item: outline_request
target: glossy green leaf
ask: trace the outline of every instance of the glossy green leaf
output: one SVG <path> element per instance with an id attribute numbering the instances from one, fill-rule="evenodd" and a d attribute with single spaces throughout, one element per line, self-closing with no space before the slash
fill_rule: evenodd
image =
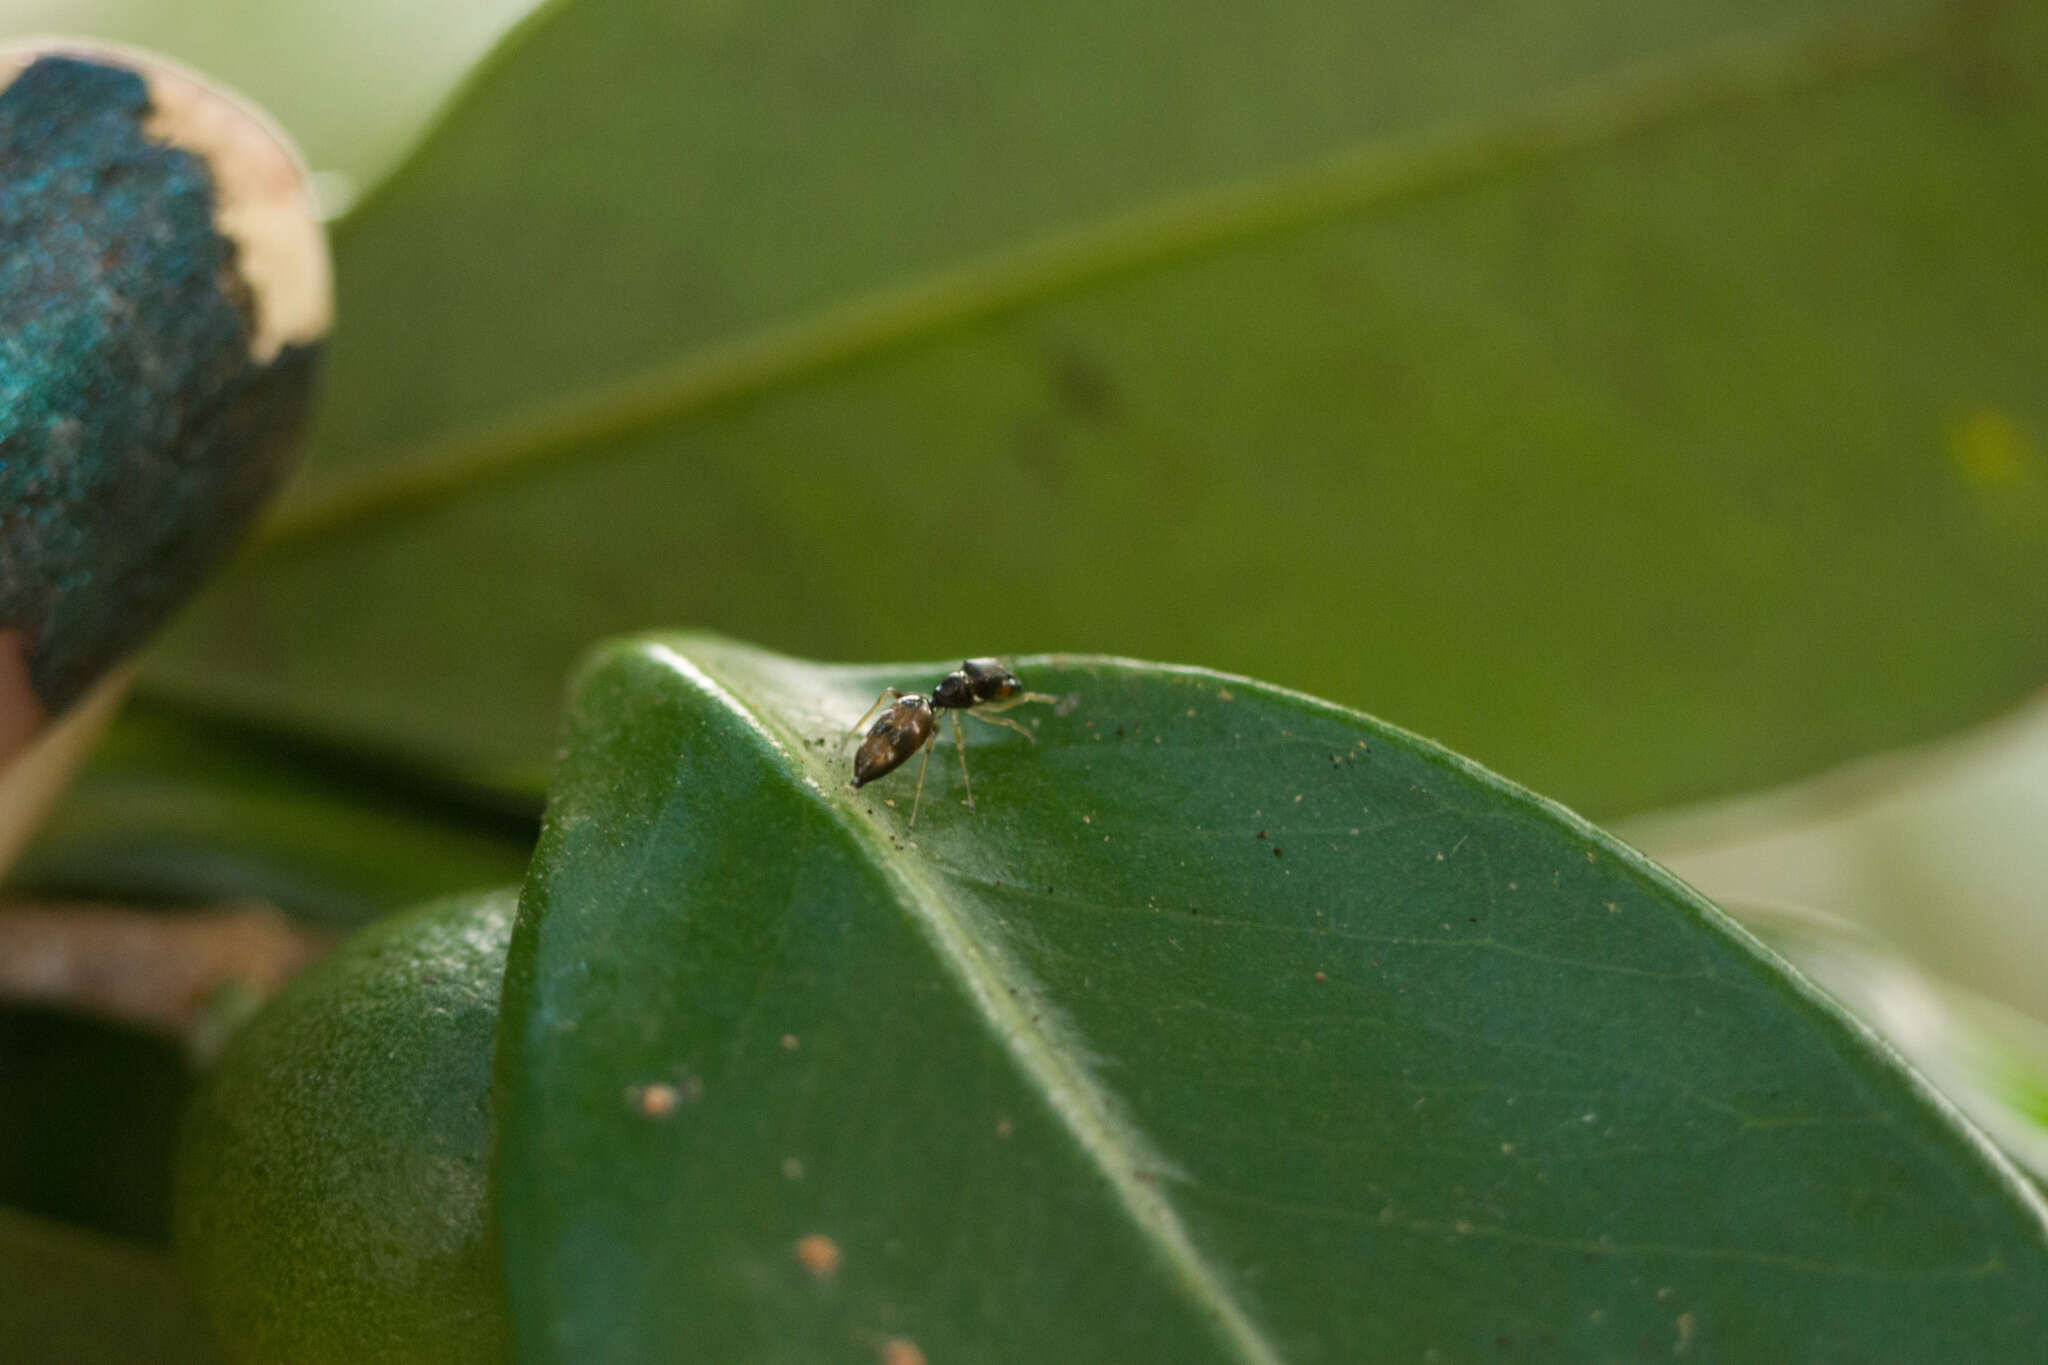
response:
<path id="1" fill-rule="evenodd" d="M 123 712 L 8 877 L 13 890 L 50 896 L 217 904 L 263 899 L 301 920 L 342 926 L 463 889 L 516 881 L 522 876 L 537 825 L 537 805 L 469 790 L 391 759 L 144 703 Z"/>
<path id="2" fill-rule="evenodd" d="M 504 1357 L 503 1320 L 485 1210 L 492 1038 L 514 903 L 512 892 L 495 892 L 448 899 L 375 924 L 297 979 L 231 1042 L 194 1103 L 180 1160 L 176 1213 L 178 1250 L 225 1352 L 236 1361 L 274 1365 L 319 1361 L 496 1365 Z"/>
<path id="3" fill-rule="evenodd" d="M 184 1284 L 162 1256 L 0 1207 L 0 1339 L 8 1359 L 80 1365 L 212 1365 L 216 1361 Z"/>
<path id="4" fill-rule="evenodd" d="M 929 687 L 941 665 L 827 669 L 691 635 L 609 646 L 586 668 L 507 965 L 499 1054 L 496 1198 L 515 1351 L 523 1361 L 854 1360 L 900 1338 L 940 1360 L 1809 1359 L 1817 1341 L 1844 1360 L 2019 1360 L 2048 1338 L 2048 1221 L 2031 1187 L 1867 1034 L 1681 884 L 1569 813 L 1415 737 L 1302 695 L 1211 673 L 1073 656 L 1022 660 L 1025 682 L 1063 700 L 1019 710 L 1036 739 L 969 725 L 972 813 L 949 738 L 932 758 L 913 832 L 917 762 L 855 793 L 846 787 L 845 728 L 884 684 Z"/>
<path id="5" fill-rule="evenodd" d="M 1389 715 L 1584 807 L 1615 812 L 1759 784 L 1952 727 L 2010 702 L 2048 676 L 2048 599 L 2048 400 L 2039 379 L 2048 291 L 2048 18 L 2040 8 L 1835 0 L 1447 5 L 1229 4 L 884 5 L 798 0 L 735 7 L 571 0 L 528 26 L 409 167 L 343 226 L 332 390 L 306 479 L 261 554 L 192 613 L 148 673 L 151 683 L 445 757 L 492 779 L 539 785 L 567 666 L 599 634 L 685 621 L 825 657 L 935 656 L 983 641 L 1129 651 L 1244 669 Z"/>

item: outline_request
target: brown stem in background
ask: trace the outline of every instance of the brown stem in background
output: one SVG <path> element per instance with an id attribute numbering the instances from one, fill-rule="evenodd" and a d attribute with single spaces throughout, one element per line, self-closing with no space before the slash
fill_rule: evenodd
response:
<path id="1" fill-rule="evenodd" d="M 5 764 L 26 745 L 47 719 L 31 682 L 28 667 L 26 638 L 19 629 L 0 629 L 0 766 Z"/>
<path id="2" fill-rule="evenodd" d="M 209 1051 L 204 1040 L 217 1029 L 212 1007 L 228 987 L 247 997 L 265 998 L 332 945 L 336 935 L 295 926 L 268 904 L 248 904 L 201 912 L 147 912 L 97 904 L 0 904 L 0 1004 L 46 1006 L 91 1014 L 171 1036 Z"/>

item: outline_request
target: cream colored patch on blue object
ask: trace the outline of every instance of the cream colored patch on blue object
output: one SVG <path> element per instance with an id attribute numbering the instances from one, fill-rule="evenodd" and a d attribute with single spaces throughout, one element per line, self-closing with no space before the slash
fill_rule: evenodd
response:
<path id="1" fill-rule="evenodd" d="M 150 54 L 65 38 L 0 45 L 0 635 L 11 640 L 45 719 L 56 720 L 134 649 L 201 583 L 290 471 L 310 406 L 333 303 L 326 243 L 296 151 L 262 115 L 183 68 Z M 27 741 L 14 726 L 0 755 L 1 766 Z"/>
<path id="2" fill-rule="evenodd" d="M 83 39 L 44 37 L 0 43 L 0 92 L 35 59 L 57 55 L 133 70 L 143 81 L 151 109 L 143 131 L 154 142 L 188 151 L 203 160 L 213 181 L 215 229 L 236 246 L 236 271 L 251 291 L 255 316 L 250 349 L 256 362 L 267 365 L 286 344 L 317 344 L 331 327 L 333 308 L 331 266 L 312 180 L 290 139 L 257 107 L 170 59 L 134 48 Z"/>

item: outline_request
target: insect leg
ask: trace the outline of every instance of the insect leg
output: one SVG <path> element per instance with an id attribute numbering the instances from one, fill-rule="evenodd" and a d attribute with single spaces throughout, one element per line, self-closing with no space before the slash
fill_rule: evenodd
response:
<path id="1" fill-rule="evenodd" d="M 919 775 L 913 801 L 913 807 L 908 828 L 914 830 L 917 815 L 921 801 L 921 795 L 931 751 L 936 745 L 928 741 L 923 747 L 924 752 L 920 762 Z"/>
<path id="2" fill-rule="evenodd" d="M 1026 692 L 995 702 L 983 703 L 975 709 L 987 712 L 1000 713 L 1028 703 L 1035 703 L 1057 705 L 1062 699 L 1049 694 Z"/>
<path id="3" fill-rule="evenodd" d="M 996 703 L 985 704 L 967 713 L 974 718 L 993 725 L 1001 725 L 1016 731 L 1035 744 L 1036 736 L 1015 721 L 1001 718 L 1001 713 L 1027 703 L 1057 704 L 1060 699 L 1051 695 L 1033 692 L 1026 692 Z"/>
<path id="4" fill-rule="evenodd" d="M 950 711 L 953 736 L 962 771 L 963 783 L 966 793 L 964 804 L 971 810 L 975 810 L 964 752 L 964 745 L 958 720 L 959 710 Z"/>
<path id="5" fill-rule="evenodd" d="M 1016 721 L 997 715 L 981 714 L 985 707 L 965 712 L 969 717 L 986 724 L 1005 727 L 1015 731 L 1034 743 L 1037 737 Z"/>

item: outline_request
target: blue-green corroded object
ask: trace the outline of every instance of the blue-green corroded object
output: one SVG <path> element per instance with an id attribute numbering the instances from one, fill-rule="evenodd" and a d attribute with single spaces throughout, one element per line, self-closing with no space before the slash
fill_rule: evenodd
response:
<path id="1" fill-rule="evenodd" d="M 202 83 L 175 69 L 171 83 L 114 55 L 39 55 L 14 73 L 0 60 L 0 651 L 14 654 L 44 718 L 60 713 L 167 616 L 221 557 L 286 472 L 309 408 L 321 346 L 320 335 L 264 336 L 265 284 L 252 284 L 251 261 L 265 254 L 246 225 L 234 236 L 222 227 L 226 209 L 260 210 L 278 178 L 297 174 L 290 152 L 276 144 L 261 177 L 271 185 L 253 198 L 230 186 L 218 116 L 190 119 L 214 140 L 195 151 L 179 143 L 174 115 L 204 102 Z M 313 287 L 325 309 L 325 253 L 306 210 L 321 279 Z"/>

